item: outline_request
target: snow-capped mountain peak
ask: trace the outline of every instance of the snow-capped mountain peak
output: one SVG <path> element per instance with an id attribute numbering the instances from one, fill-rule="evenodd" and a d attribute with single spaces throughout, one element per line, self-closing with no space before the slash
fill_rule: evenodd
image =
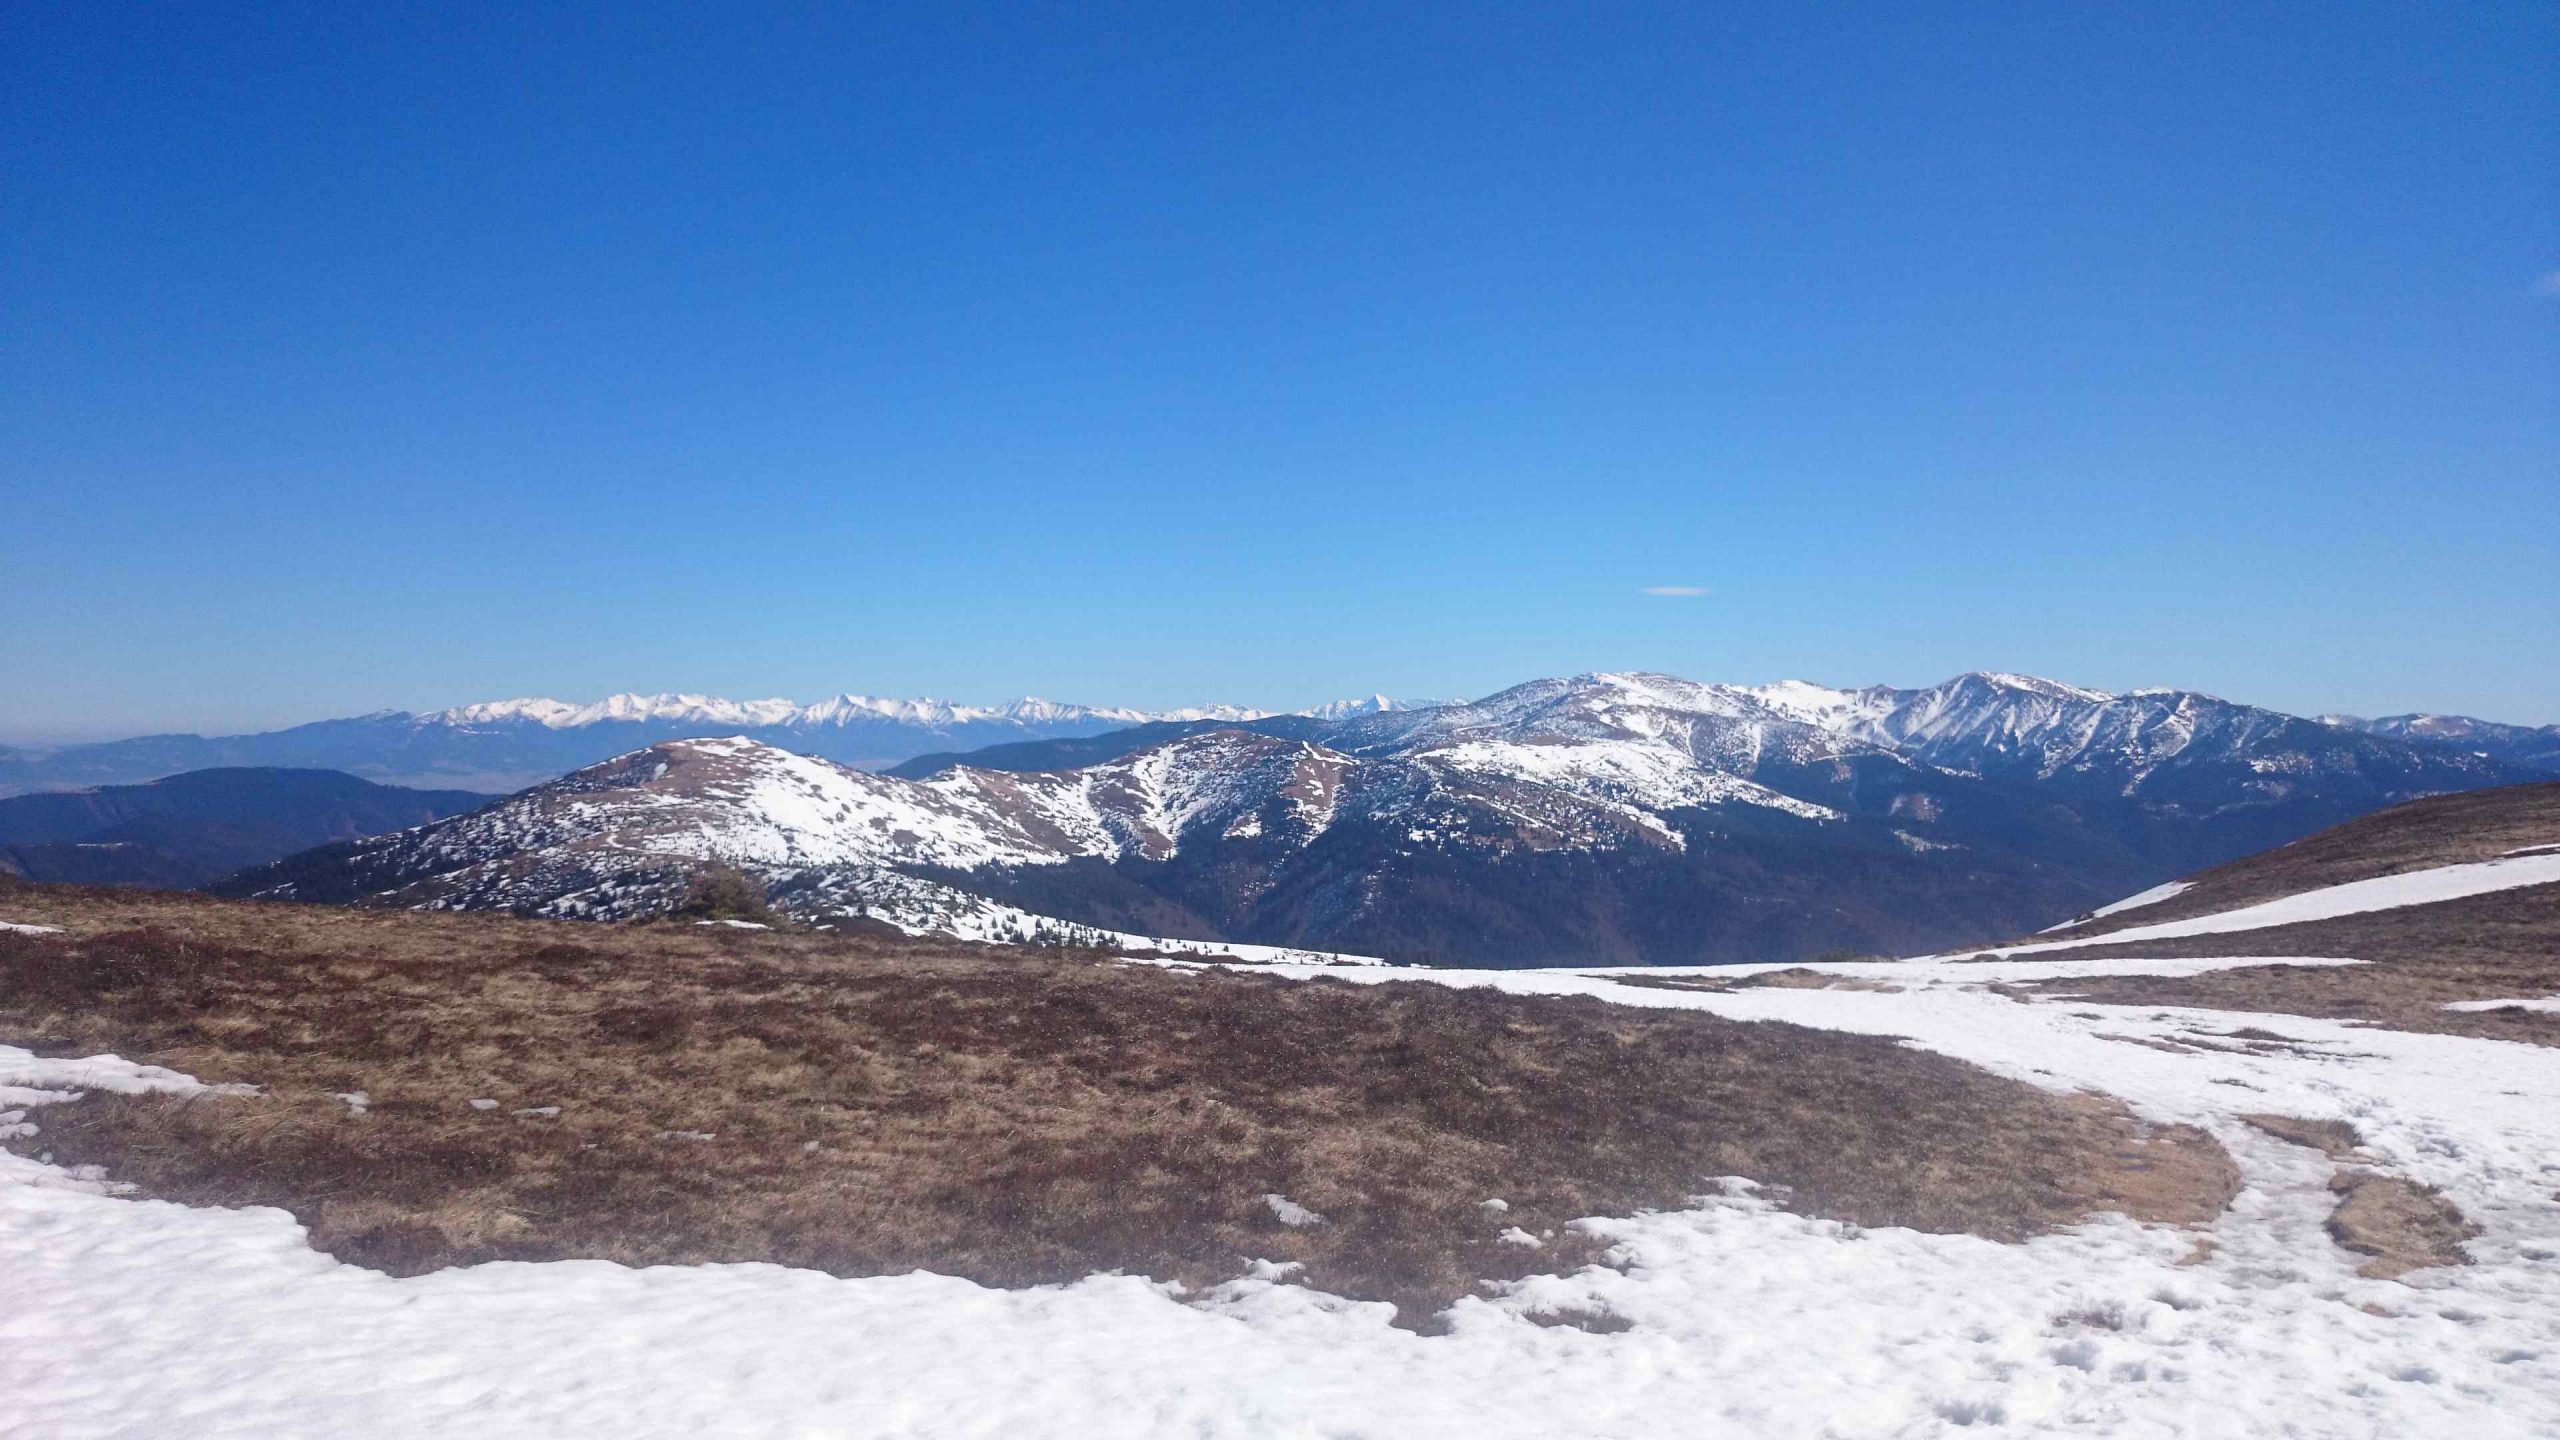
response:
<path id="1" fill-rule="evenodd" d="M 865 720 L 934 728 L 980 723 L 1043 725 L 1097 721 L 1132 724 L 1158 720 L 1249 720 L 1270 712 L 1221 705 L 1153 711 L 1119 707 L 1090 707 L 1027 697 L 995 706 L 961 705 L 929 697 L 898 699 L 847 692 L 805 706 L 782 697 L 742 702 L 700 694 L 667 692 L 651 695 L 624 693 L 586 704 L 532 697 L 457 706 L 418 717 L 426 723 L 452 725 L 536 724 L 552 730 L 577 729 L 607 723 L 665 723 L 739 726 L 743 728 L 840 726 Z"/>
<path id="2" fill-rule="evenodd" d="M 464 705 L 421 717 L 434 724 L 473 725 L 531 722 L 549 729 L 581 728 L 601 723 L 658 721 L 755 726 L 778 723 L 800 711 L 790 700 L 776 699 L 741 702 L 698 694 L 662 693 L 651 695 L 624 693 L 583 705 L 546 698 L 524 698 Z"/>
<path id="3" fill-rule="evenodd" d="M 1394 698 L 1381 693 L 1364 697 L 1333 701 L 1308 708 L 1296 713 L 1308 717 L 1323 720 L 1343 720 L 1366 716 L 1435 708 L 1465 702 L 1457 700 L 1430 699 L 1422 700 Z"/>

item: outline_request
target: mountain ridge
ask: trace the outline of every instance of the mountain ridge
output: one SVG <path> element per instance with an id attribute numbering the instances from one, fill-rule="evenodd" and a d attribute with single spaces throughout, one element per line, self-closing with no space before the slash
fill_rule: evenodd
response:
<path id="1" fill-rule="evenodd" d="M 235 892 L 628 919 L 669 905 L 702 864 L 746 865 L 789 913 L 991 937 L 1027 916 L 1126 932 L 1468 963 L 1632 963 L 1795 958 L 1829 948 L 1915 949 L 2037 929 L 2162 878 L 2203 868 L 2407 798 L 2533 779 L 2522 768 L 2178 691 L 2106 692 L 1987 672 L 1916 690 L 1718 685 L 1635 671 L 1537 679 L 1467 704 L 1223 722 L 1161 722 L 1098 736 L 1024 742 L 941 763 L 868 773 L 740 736 L 655 742 L 468 818 L 236 880 Z"/>
<path id="2" fill-rule="evenodd" d="M 482 806 L 490 797 L 468 792 L 415 790 L 383 786 L 329 770 L 239 768 L 196 771 L 132 786 L 110 786 L 0 798 L 0 872 L 38 881 L 179 888 L 197 886 L 240 869 L 338 839 L 367 836 L 428 823 Z"/>

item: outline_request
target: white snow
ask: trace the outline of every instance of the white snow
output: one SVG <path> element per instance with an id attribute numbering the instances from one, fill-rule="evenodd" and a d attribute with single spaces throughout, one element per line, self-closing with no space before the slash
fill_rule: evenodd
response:
<path id="1" fill-rule="evenodd" d="M 0 921 L 0 932 L 9 932 L 27 934 L 45 934 L 60 933 L 60 927 L 18 922 Z"/>
<path id="2" fill-rule="evenodd" d="M 2560 1013 L 2560 995 L 2539 998 L 2474 1000 L 2447 1002 L 2441 1008 L 2448 1011 L 2467 1012 L 2486 1012 L 2513 1009 L 2544 1013 Z"/>
<path id="3" fill-rule="evenodd" d="M 2414 905 L 2435 903 L 2524 886 L 2560 883 L 2560 854 L 2516 856 L 2389 875 L 2327 887 L 2214 914 L 2120 930 L 2096 936 L 1995 948 L 1990 953 L 2011 955 L 2266 928 Z"/>
<path id="4" fill-rule="evenodd" d="M 0 1105 L 19 1107 L 53 1103 L 93 1090 L 122 1094 L 161 1092 L 184 1094 L 253 1094 L 254 1087 L 238 1085 L 206 1086 L 185 1075 L 162 1067 L 137 1064 L 109 1055 L 74 1058 L 45 1058 L 13 1046 L 0 1043 Z"/>
<path id="5" fill-rule="evenodd" d="M 2168 900 L 2192 888 L 2192 881 L 2174 881 L 2155 886 L 2101 907 L 2091 912 L 2092 918 L 2100 918 Z"/>
<path id="6" fill-rule="evenodd" d="M 1307 1228 L 1325 1223 L 1324 1216 L 1277 1193 L 1266 1193 L 1261 1197 L 1267 1207 L 1282 1224 L 1294 1228 Z"/>
<path id="7" fill-rule="evenodd" d="M 610 722 L 669 722 L 724 727 L 841 727 L 854 721 L 886 721 L 938 730 L 969 724 L 1047 725 L 1102 722 L 1117 726 L 1160 720 L 1248 720 L 1272 713 L 1221 704 L 1160 711 L 1062 704 L 1029 697 L 993 706 L 959 705 L 929 698 L 902 700 L 847 693 L 805 706 L 779 698 L 743 702 L 692 693 L 621 694 L 585 705 L 542 697 L 466 704 L 418 717 L 429 723 L 473 726 L 525 721 L 553 729 L 575 729 Z"/>
<path id="8" fill-rule="evenodd" d="M 255 1094 L 254 1085 L 207 1086 L 179 1072 L 104 1055 L 75 1058 L 40 1057 L 24 1049 L 0 1043 L 0 1140 L 22 1139 L 40 1133 L 41 1126 L 28 1116 L 37 1107 L 74 1100 L 91 1090 L 122 1094 Z M 110 1180 L 101 1167 L 88 1165 L 65 1168 L 0 1150 L 0 1232 L 6 1231 L 6 1194 L 24 1187 L 76 1190 L 93 1194 L 112 1194 L 130 1188 Z M 0 1434 L 15 1434 L 9 1427 L 5 1387 L 7 1343 L 12 1331 L 7 1292 L 0 1292 Z M 0 1274 L 9 1274 L 6 1263 L 0 1263 Z"/>
<path id="9" fill-rule="evenodd" d="M 2522 1440 L 2560 1432 L 2560 1050 L 2290 1017 L 2015 1000 L 1984 987 L 2004 978 L 2285 962 L 2229 960 L 1860 964 L 1819 969 L 1890 975 L 1902 990 L 1679 991 L 1619 984 L 1608 971 L 1295 970 L 1297 974 L 1494 987 L 1895 1035 L 2052 1089 L 2104 1089 L 2156 1120 L 2203 1124 L 2232 1149 L 2248 1184 L 2199 1257 L 2192 1233 L 2106 1217 L 2019 1245 L 1797 1218 L 1712 1175 L 1685 1209 L 1579 1223 L 1623 1266 L 1533 1277 L 1458 1302 L 1441 1337 L 1390 1328 L 1386 1306 L 1348 1303 L 1305 1287 L 1296 1266 L 1238 1257 L 1241 1278 L 1194 1295 L 1132 1275 L 1008 1292 L 925 1273 L 852 1280 L 758 1264 L 633 1269 L 602 1262 L 496 1263 L 398 1280 L 319 1256 L 282 1211 L 201 1209 L 112 1198 L 90 1179 L 18 1158 L 0 1172 L 0 1433 L 36 1436 L 342 1437 L 971 1436 L 1440 1437 L 1864 1436 L 2411 1437 Z M 2381 1168 L 2442 1187 L 2486 1232 L 2468 1247 L 2477 1264 L 2372 1281 L 2324 1235 L 2331 1162 L 2238 1122 L 2256 1111 L 2352 1121 Z M 101 1057 L 23 1070 L 31 1084 L 189 1083 Z M 1623 1317 L 1633 1328 L 1607 1335 L 1529 1321 L 1562 1313 Z M 2244 1025 L 2288 1037 L 2281 1044 L 2232 1036 Z"/>

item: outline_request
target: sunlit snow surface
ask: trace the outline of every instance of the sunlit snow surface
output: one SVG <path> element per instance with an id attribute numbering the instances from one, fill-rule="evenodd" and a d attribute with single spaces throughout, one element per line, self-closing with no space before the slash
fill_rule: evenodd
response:
<path id="1" fill-rule="evenodd" d="M 1614 1242 L 1626 1269 L 1541 1277 L 1455 1307 L 1453 1333 L 1428 1339 L 1388 1327 L 1384 1306 L 1346 1304 L 1289 1282 L 1289 1267 L 1265 1265 L 1207 1295 L 1178 1298 L 1136 1276 L 1009 1293 L 928 1274 L 851 1281 L 763 1265 L 630 1269 L 601 1262 L 495 1264 L 396 1280 L 318 1256 L 283 1212 L 199 1210 L 29 1182 L 43 1168 L 20 1160 L 0 1177 L 0 1434 L 239 1437 L 1024 1436 L 2551 1436 L 2560 1424 L 2560 1050 L 2368 1029 L 2317 1020 L 2011 1000 L 1986 984 L 2043 975 L 2194 971 L 2270 960 L 2035 960 L 1825 966 L 1906 986 L 1898 992 L 1768 989 L 1709 994 L 1624 985 L 1604 971 L 1291 970 L 1358 980 L 1416 979 L 1893 1034 L 2051 1088 L 2104 1088 L 2153 1118 L 2205 1124 L 2233 1150 L 2249 1181 L 2199 1264 L 2190 1233 L 2106 1219 L 2019 1246 L 1799 1219 L 1703 1177 L 1692 1209 L 1584 1224 Z M 2484 1229 L 2472 1267 L 2416 1272 L 2411 1285 L 2363 1279 L 2323 1234 L 2330 1163 L 2234 1121 L 2252 1110 L 2352 1120 L 2381 1166 L 2443 1187 Z M 2165 1052 L 2126 1039 L 2209 1039 L 2246 1024 L 2291 1038 L 2295 1047 Z M 1617 1335 L 1529 1324 L 1527 1311 L 1603 1309 L 1635 1322 Z M 98 1082 L 89 1060 L 51 1076 L 17 1051 L 5 1083 L 54 1091 Z"/>
<path id="2" fill-rule="evenodd" d="M 2068 929 L 2075 925 L 2168 900 L 2192 888 L 2192 881 L 2172 881 L 2146 889 L 2091 911 L 2084 917 L 2048 928 L 2052 930 Z"/>
<path id="3" fill-rule="evenodd" d="M 2496 999 L 2449 1002 L 2442 1006 L 2444 1010 L 2458 1012 L 2489 1012 L 2509 1009 L 2545 1013 L 2560 1013 L 2560 995 L 2536 998 Z"/>

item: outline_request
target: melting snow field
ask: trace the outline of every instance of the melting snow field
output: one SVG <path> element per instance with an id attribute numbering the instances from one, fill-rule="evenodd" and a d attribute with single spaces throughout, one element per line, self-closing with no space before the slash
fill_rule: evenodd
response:
<path id="1" fill-rule="evenodd" d="M 117 1197 L 97 1178 L 10 1158 L 0 1179 L 0 1433 L 15 1436 L 368 1437 L 896 1436 L 1909 1436 L 1962 1435 L 2551 1437 L 2560 1423 L 2560 1050 L 2304 1019 L 2015 1001 L 1983 988 L 1998 980 L 2276 963 L 2259 959 L 1826 966 L 1892 980 L 1902 991 L 1762 989 L 1713 994 L 1624 985 L 1605 973 L 1299 969 L 1357 981 L 1419 979 L 1893 1034 L 2052 1088 L 2104 1088 L 2155 1119 L 2204 1124 L 2233 1151 L 2248 1184 L 2201 1254 L 2192 1233 L 2105 1218 L 2022 1246 L 1800 1219 L 1705 1176 L 1692 1209 L 1582 1224 L 1613 1242 L 1623 1267 L 1536 1278 L 1456 1307 L 1452 1334 L 1427 1339 L 1388 1326 L 1385 1306 L 1346 1303 L 1296 1285 L 1273 1264 L 1201 1296 L 1122 1276 L 1006 1292 L 931 1274 L 852 1280 L 764 1265 L 631 1269 L 603 1262 L 503 1263 L 396 1280 L 318 1255 L 283 1211 L 207 1210 Z M 2237 1122 L 2255 1110 L 2353 1121 L 2380 1166 L 2441 1187 L 2484 1229 L 2470 1267 L 2419 1271 L 2408 1284 L 2364 1279 L 2325 1236 L 2330 1162 Z M 48 1061 L 0 1048 L 0 1101 L 11 1117 L 85 1087 L 187 1089 L 188 1079 L 108 1059 Z M 1634 1322 L 1614 1335 L 1530 1323 L 1527 1314 L 1603 1310 Z M 2284 1046 L 2216 1040 L 2245 1024 L 2287 1037 Z"/>

